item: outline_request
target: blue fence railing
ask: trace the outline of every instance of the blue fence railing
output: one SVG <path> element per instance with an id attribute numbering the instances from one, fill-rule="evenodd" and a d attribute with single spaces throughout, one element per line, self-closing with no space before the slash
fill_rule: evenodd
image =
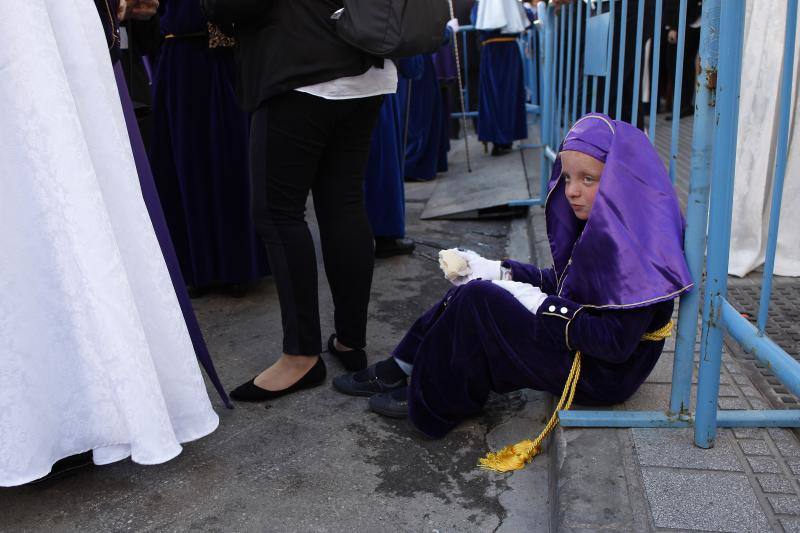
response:
<path id="1" fill-rule="evenodd" d="M 712 447 L 719 427 L 800 427 L 800 410 L 717 410 L 723 340 L 725 334 L 767 366 L 790 391 L 800 396 L 800 364 L 765 334 L 772 285 L 782 193 L 788 153 L 797 12 L 797 0 L 787 0 L 786 30 L 781 78 L 779 127 L 765 263 L 757 324 L 753 325 L 735 310 L 726 297 L 738 125 L 738 112 L 746 0 L 704 0 L 702 8 L 699 55 L 702 61 L 696 85 L 689 186 L 686 219 L 685 254 L 698 289 L 681 298 L 669 405 L 661 411 L 571 411 L 558 413 L 562 426 L 607 427 L 694 427 L 697 446 Z M 656 136 L 663 1 L 616 0 L 594 1 L 579 0 L 558 10 L 538 3 L 539 73 L 542 151 L 540 175 L 548 177 L 561 138 L 580 115 L 590 111 L 602 111 L 643 128 L 653 143 Z M 680 0 L 668 166 L 671 179 L 676 180 L 684 55 L 686 50 L 687 0 Z M 692 380 L 700 316 L 700 357 L 695 411 L 691 410 Z M 640 80 L 646 67 L 649 74 L 649 106 L 640 102 Z M 643 58 L 647 39 L 652 44 L 647 62 Z M 652 20 L 656 30 L 645 36 L 645 26 Z M 542 180 L 541 199 L 546 197 L 546 181 Z M 633 60 L 633 78 L 628 77 Z"/>

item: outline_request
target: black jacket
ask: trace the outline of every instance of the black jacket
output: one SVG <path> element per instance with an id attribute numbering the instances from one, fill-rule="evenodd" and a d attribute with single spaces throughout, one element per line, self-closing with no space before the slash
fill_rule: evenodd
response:
<path id="1" fill-rule="evenodd" d="M 364 74 L 372 65 L 382 65 L 382 60 L 370 56 L 347 44 L 337 36 L 331 15 L 343 6 L 342 0 L 200 0 L 208 19 L 218 24 L 231 25 L 238 42 L 238 66 L 237 95 L 241 106 L 248 111 L 254 111 L 266 100 L 276 95 L 304 86 L 336 79 L 340 77 Z"/>

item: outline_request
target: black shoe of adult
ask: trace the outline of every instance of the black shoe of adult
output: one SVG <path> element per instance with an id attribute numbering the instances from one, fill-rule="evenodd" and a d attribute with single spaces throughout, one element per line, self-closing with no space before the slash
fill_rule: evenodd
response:
<path id="1" fill-rule="evenodd" d="M 384 416 L 392 418 L 408 418 L 408 387 L 403 387 L 388 393 L 382 393 L 372 396 L 369 400 L 369 407 L 372 411 Z"/>
<path id="2" fill-rule="evenodd" d="M 415 243 L 408 239 L 396 239 L 380 237 L 375 237 L 375 258 L 386 258 L 399 255 L 408 255 L 412 253 L 415 248 Z"/>
<path id="3" fill-rule="evenodd" d="M 305 389 L 312 388 L 322 384 L 326 377 L 326 367 L 322 357 L 318 357 L 317 362 L 296 382 L 292 385 L 284 389 L 275 391 L 264 389 L 254 384 L 254 379 L 239 386 L 230 393 L 230 397 L 236 401 L 247 402 L 260 402 L 275 399 L 288 394 Z"/>
<path id="4" fill-rule="evenodd" d="M 232 283 L 224 286 L 224 291 L 226 295 L 232 298 L 243 298 L 247 296 L 250 289 L 251 289 L 252 285 L 247 283 Z"/>
<path id="5" fill-rule="evenodd" d="M 91 451 L 67 457 L 56 462 L 52 467 L 51 471 L 47 475 L 32 482 L 34 484 L 48 484 L 54 481 L 71 474 L 77 470 L 94 466 Z"/>
<path id="6" fill-rule="evenodd" d="M 332 334 L 329 338 L 327 346 L 329 352 L 341 361 L 346 370 L 353 372 L 361 370 L 367 367 L 367 358 L 365 350 L 361 349 L 355 349 L 348 351 L 341 351 L 336 349 L 335 345 L 336 335 Z"/>
<path id="7" fill-rule="evenodd" d="M 512 151 L 512 144 L 493 144 L 491 152 L 491 156 L 499 156 L 507 154 Z"/>
<path id="8" fill-rule="evenodd" d="M 376 373 L 377 362 L 358 373 L 340 375 L 333 379 L 333 384 L 335 389 L 345 394 L 353 396 L 369 397 L 379 393 L 390 392 L 399 388 L 405 388 L 407 385 L 407 378 L 403 377 L 393 382 L 388 382 L 379 378 Z"/>

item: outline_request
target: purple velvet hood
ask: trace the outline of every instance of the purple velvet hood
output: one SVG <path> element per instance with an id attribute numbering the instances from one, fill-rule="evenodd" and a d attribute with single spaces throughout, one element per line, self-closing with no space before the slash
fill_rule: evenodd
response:
<path id="1" fill-rule="evenodd" d="M 684 222 L 676 195 L 663 163 L 644 133 L 628 123 L 613 120 L 606 115 L 593 113 L 584 116 L 575 123 L 562 142 L 559 152 L 566 150 L 579 151 L 605 163 L 590 216 L 581 232 L 581 222 L 574 215 L 564 192 L 560 159 L 554 162 L 546 205 L 546 225 L 558 283 L 558 295 L 587 307 L 624 308 L 643 307 L 654 303 L 673 299 L 690 290 L 693 285 L 683 251 Z"/>

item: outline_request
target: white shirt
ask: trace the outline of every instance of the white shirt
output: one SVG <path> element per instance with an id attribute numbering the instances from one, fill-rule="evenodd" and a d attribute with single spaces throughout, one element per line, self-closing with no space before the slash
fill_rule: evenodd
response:
<path id="1" fill-rule="evenodd" d="M 396 67 L 393 61 L 385 59 L 383 68 L 372 67 L 363 74 L 355 76 L 345 77 L 298 88 L 295 90 L 323 98 L 333 100 L 363 98 L 386 94 L 394 94 L 397 90 L 398 77 Z"/>

